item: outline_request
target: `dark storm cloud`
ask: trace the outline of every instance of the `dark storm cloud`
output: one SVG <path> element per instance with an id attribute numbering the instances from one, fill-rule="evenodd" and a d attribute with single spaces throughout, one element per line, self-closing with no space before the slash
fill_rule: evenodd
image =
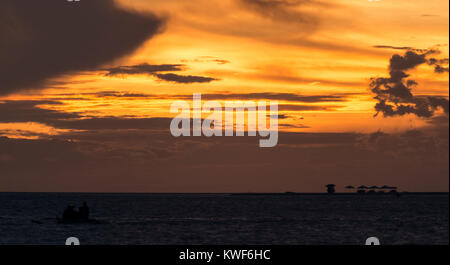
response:
<path id="1" fill-rule="evenodd" d="M 121 66 L 112 68 L 104 69 L 109 72 L 105 75 L 108 76 L 126 75 L 137 74 L 146 74 L 153 75 L 158 72 L 179 71 L 181 71 L 184 66 L 183 64 L 168 64 L 152 65 L 145 63 L 143 64 L 136 65 L 130 66 Z"/>
<path id="2" fill-rule="evenodd" d="M 0 5 L 0 71 L 0 94 L 7 94 L 22 89 L 35 89 L 43 85 L 48 78 L 75 71 L 92 70 L 130 53 L 140 46 L 143 42 L 161 31 L 165 20 L 148 13 L 140 14 L 119 8 L 113 0 L 80 1 L 74 4 L 66 1 L 52 0 L 29 1 L 25 0 L 1 0 Z"/>
<path id="3" fill-rule="evenodd" d="M 37 100 L 36 101 L 30 100 L 12 100 L 0 103 L 0 123 L 27 122 L 33 122 L 45 124 L 56 128 L 63 129 L 92 130 L 110 130 L 143 129 L 168 129 L 170 124 L 170 118 L 144 118 L 122 117 L 86 117 L 76 113 L 70 113 L 42 108 L 38 107 L 41 105 L 54 105 L 63 104 L 57 101 Z"/>
<path id="4" fill-rule="evenodd" d="M 371 47 L 374 47 L 372 48 L 387 49 L 404 50 L 409 50 L 413 49 L 412 47 L 404 46 L 398 46 L 382 45 L 375 45 Z"/>
<path id="5" fill-rule="evenodd" d="M 439 51 L 435 49 L 424 49 L 416 48 L 408 46 L 400 46 L 382 45 L 374 45 L 373 48 L 382 49 L 404 50 L 411 51 L 418 53 L 427 54 L 439 53 Z M 442 45 L 437 45 L 434 47 L 438 47 Z"/>
<path id="6" fill-rule="evenodd" d="M 81 117 L 76 114 L 71 113 L 61 112 L 54 110 L 39 108 L 38 105 L 57 105 L 62 103 L 57 101 L 37 100 L 12 100 L 8 101 L 0 102 L 0 123 L 25 122 L 37 122 L 47 124 L 60 120 L 79 118 Z"/>
<path id="7" fill-rule="evenodd" d="M 303 103 L 339 102 L 347 102 L 349 97 L 361 95 L 358 93 L 341 93 L 325 95 L 303 95 L 292 93 L 273 93 L 269 92 L 253 93 L 230 93 L 227 92 L 223 93 L 214 93 L 202 94 L 202 99 L 209 100 L 272 100 L 289 101 Z M 136 98 L 159 99 L 175 99 L 192 100 L 192 94 L 177 94 L 173 95 L 165 94 L 130 93 L 117 91 L 100 91 L 100 92 L 73 94 L 59 94 L 59 96 L 90 96 L 103 97 L 126 98 Z"/>
<path id="8" fill-rule="evenodd" d="M 182 71 L 185 65 L 181 64 L 170 64 L 152 65 L 144 63 L 145 64 L 141 64 L 132 66 L 121 66 L 113 68 L 105 69 L 107 71 L 106 76 L 121 76 L 137 74 L 145 74 L 149 75 L 154 76 L 160 80 L 165 81 L 185 84 L 192 83 L 206 83 L 218 80 L 219 79 L 208 77 L 188 75 L 182 75 L 171 73 L 160 73 L 163 72 Z"/>
<path id="9" fill-rule="evenodd" d="M 214 81 L 216 81 L 219 79 L 208 77 L 189 75 L 180 75 L 171 73 L 167 73 L 165 74 L 155 74 L 156 77 L 160 80 L 172 82 L 185 84 L 192 83 L 206 83 Z"/>
<path id="10" fill-rule="evenodd" d="M 77 93 L 67 93 L 53 94 L 53 97 L 49 98 L 52 100 L 91 100 L 91 96 L 102 98 L 130 98 L 128 99 L 136 98 L 157 99 L 161 97 L 155 94 L 137 93 L 133 93 L 125 92 L 110 90 L 93 92 Z"/>
<path id="11" fill-rule="evenodd" d="M 438 73 L 442 73 L 449 72 L 449 68 L 448 66 L 449 62 L 449 58 L 439 59 L 434 58 L 430 58 L 427 63 L 435 67 L 435 72 Z M 442 66 L 444 65 L 447 65 L 447 67 Z"/>
<path id="12" fill-rule="evenodd" d="M 442 59 L 430 58 L 430 56 L 440 53 L 436 50 L 428 50 L 423 52 L 419 52 L 412 50 L 407 50 L 404 55 L 395 54 L 391 57 L 389 67 L 389 77 L 375 78 L 371 78 L 370 88 L 372 92 L 376 94 L 375 98 L 378 102 L 375 107 L 377 114 L 381 112 L 385 116 L 392 116 L 410 114 L 414 114 L 420 117 L 432 117 L 437 109 L 442 108 L 447 115 L 449 110 L 449 102 L 447 98 L 432 96 L 416 96 L 412 94 L 412 88 L 418 84 L 414 79 L 407 79 L 409 76 L 408 71 L 413 69 L 420 65 L 425 64 L 434 66 L 436 73 L 448 72 L 448 67 L 443 66 L 443 64 L 448 64 L 448 59 Z"/>
<path id="13" fill-rule="evenodd" d="M 104 97 L 123 98 L 157 98 L 157 95 L 148 94 L 140 93 L 116 92 L 118 91 L 102 91 L 98 92 L 88 93 L 84 93 L 81 95 L 86 95 L 98 97 Z"/>
<path id="14" fill-rule="evenodd" d="M 70 113 L 56 110 L 52 110 L 39 107 L 41 105 L 58 105 L 63 103 L 57 101 L 43 100 L 13 100 L 0 102 L 0 123 L 31 122 L 44 124 L 58 129 L 83 130 L 83 133 L 88 132 L 101 132 L 107 130 L 150 130 L 165 131 L 168 133 L 170 126 L 171 118 L 160 117 L 144 118 L 139 118 L 132 116 L 126 116 L 122 117 L 110 116 L 97 117 L 89 116 L 84 116 L 79 113 Z"/>
<path id="15" fill-rule="evenodd" d="M 435 68 L 435 72 L 438 73 L 442 73 L 449 72 L 449 68 L 447 67 L 443 67 L 439 65 L 436 65 Z"/>
<path id="16" fill-rule="evenodd" d="M 214 93 L 202 94 L 202 99 L 209 100 L 265 100 L 263 99 L 272 100 L 276 100 L 297 102 L 306 103 L 335 102 L 343 102 L 347 101 L 349 97 L 360 94 L 354 93 L 348 93 L 324 95 L 301 95 L 293 93 L 278 93 L 263 92 L 259 93 Z M 104 91 L 100 92 L 80 94 L 83 95 L 93 95 L 98 97 L 137 98 L 169 99 L 177 99 L 192 100 L 192 94 L 165 95 L 137 93 L 127 93 L 115 91 Z"/>
<path id="17" fill-rule="evenodd" d="M 83 130 L 87 131 L 104 130 L 166 130 L 169 128 L 170 118 L 139 118 L 131 116 L 117 117 L 98 117 L 86 116 L 81 113 L 72 113 L 56 110 L 49 109 L 44 105 L 60 105 L 64 104 L 59 100 L 68 100 L 63 97 L 59 97 L 46 100 L 6 100 L 0 101 L 0 123 L 34 122 L 43 124 L 60 129 Z M 207 94 L 203 99 L 213 100 L 220 99 L 224 100 L 229 99 L 240 99 L 249 100 L 253 99 L 280 100 L 284 100 L 294 102 L 319 103 L 317 102 L 340 101 L 346 100 L 344 95 L 312 96 L 304 96 L 286 93 L 255 93 L 253 94 Z M 101 97 L 117 97 L 138 98 L 161 99 L 182 99 L 191 100 L 193 95 L 163 95 L 141 94 L 124 93 L 112 91 L 102 91 L 102 92 L 79 94 L 79 96 L 88 95 L 93 95 Z M 335 111 L 340 106 L 328 105 L 283 104 L 278 104 L 279 111 L 312 111 L 316 110 L 327 111 Z M 278 115 L 281 120 L 290 116 L 284 115 Z M 77 100 L 86 100 L 83 98 L 77 98 Z"/>

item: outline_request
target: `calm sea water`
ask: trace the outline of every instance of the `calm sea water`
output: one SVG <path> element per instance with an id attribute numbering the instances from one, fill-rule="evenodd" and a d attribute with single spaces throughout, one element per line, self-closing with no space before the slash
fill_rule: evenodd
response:
<path id="1" fill-rule="evenodd" d="M 266 195 L 254 196 L 242 195 L 238 196 L 218 194 L 76 194 L 50 193 L 0 193 L 0 244 L 50 244 L 63 245 L 67 237 L 72 236 L 78 237 L 82 244 L 359 244 L 364 244 L 365 239 L 370 236 L 377 236 L 383 244 L 449 244 L 449 195 L 404 195 L 398 198 L 393 196 L 309 195 L 285 196 Z M 87 200 L 93 218 L 107 222 L 102 224 L 64 225 L 56 223 L 55 218 L 60 215 L 68 203 L 80 204 Z M 34 223 L 30 220 L 39 220 L 41 224 Z"/>

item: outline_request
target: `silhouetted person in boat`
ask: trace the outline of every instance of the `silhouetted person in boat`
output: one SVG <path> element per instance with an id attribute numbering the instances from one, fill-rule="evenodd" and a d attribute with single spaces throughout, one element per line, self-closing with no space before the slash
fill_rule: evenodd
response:
<path id="1" fill-rule="evenodd" d="M 79 212 L 78 215 L 81 220 L 88 220 L 89 218 L 89 208 L 86 202 L 83 202 L 83 205 L 79 208 Z"/>
<path id="2" fill-rule="evenodd" d="M 75 220 L 78 216 L 78 214 L 73 205 L 68 205 L 63 214 L 63 219 L 66 220 Z"/>

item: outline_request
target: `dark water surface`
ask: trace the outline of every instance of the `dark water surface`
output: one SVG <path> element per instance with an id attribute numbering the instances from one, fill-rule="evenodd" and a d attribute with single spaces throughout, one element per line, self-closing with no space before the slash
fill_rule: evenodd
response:
<path id="1" fill-rule="evenodd" d="M 383 244 L 449 244 L 449 194 L 425 195 L 404 195 L 398 198 L 390 195 L 361 196 L 343 195 L 336 196 L 318 195 L 260 195 L 256 196 L 246 195 L 237 196 L 221 194 L 96 194 L 66 193 L 0 193 L 0 244 L 50 244 L 63 245 L 67 237 L 72 236 L 78 237 L 82 244 L 359 244 L 364 244 L 365 239 L 370 236 L 377 236 Z M 68 203 L 79 205 L 86 200 L 91 208 L 91 218 L 106 221 L 106 224 L 87 224 L 69 225 L 57 224 L 55 218 L 60 216 Z M 32 223 L 35 219 L 42 224 Z"/>

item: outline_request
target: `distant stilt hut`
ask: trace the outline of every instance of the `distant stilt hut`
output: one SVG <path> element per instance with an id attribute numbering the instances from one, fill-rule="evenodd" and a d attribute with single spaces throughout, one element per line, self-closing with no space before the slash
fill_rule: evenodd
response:
<path id="1" fill-rule="evenodd" d="M 364 185 L 360 186 L 356 189 L 358 189 L 357 192 L 357 193 L 362 194 L 366 192 L 366 190 L 368 187 Z"/>
<path id="2" fill-rule="evenodd" d="M 387 187 L 387 189 L 390 189 L 389 193 L 394 194 L 398 194 L 397 189 L 397 187 Z"/>
<path id="3" fill-rule="evenodd" d="M 333 184 L 330 184 L 326 185 L 327 189 L 327 193 L 330 194 L 334 194 L 335 192 L 335 186 L 337 185 Z"/>
<path id="4" fill-rule="evenodd" d="M 354 186 L 350 185 L 344 187 L 349 190 L 353 190 L 356 188 Z"/>
<path id="5" fill-rule="evenodd" d="M 389 186 L 385 185 L 382 186 L 378 188 L 381 189 L 377 192 L 381 193 L 385 193 L 385 190 L 389 189 Z"/>
<path id="6" fill-rule="evenodd" d="M 377 189 L 379 189 L 379 187 L 374 185 L 375 186 L 371 186 L 367 188 L 371 190 L 368 191 L 369 194 L 375 194 L 377 193 Z"/>

